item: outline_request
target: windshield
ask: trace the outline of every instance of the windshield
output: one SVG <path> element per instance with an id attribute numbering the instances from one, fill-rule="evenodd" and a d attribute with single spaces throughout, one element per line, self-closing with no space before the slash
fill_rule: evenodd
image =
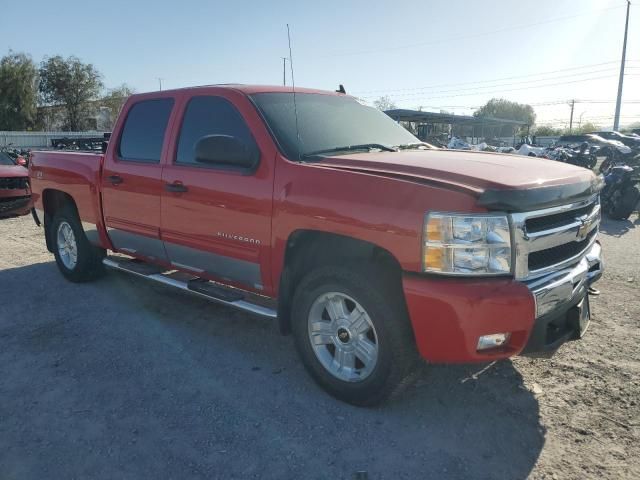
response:
<path id="1" fill-rule="evenodd" d="M 294 112 L 293 93 L 259 93 L 251 96 L 263 116 L 284 153 L 288 158 L 297 160 L 308 154 L 345 148 L 345 154 L 349 147 L 360 146 L 373 148 L 377 145 L 385 147 L 419 143 L 418 139 L 381 111 L 361 104 L 352 97 L 320 94 L 296 93 L 296 102 L 298 121 L 299 141 L 296 134 L 296 121 Z"/>
<path id="2" fill-rule="evenodd" d="M 14 162 L 9 155 L 4 152 L 0 152 L 0 165 L 4 165 L 15 166 Z"/>

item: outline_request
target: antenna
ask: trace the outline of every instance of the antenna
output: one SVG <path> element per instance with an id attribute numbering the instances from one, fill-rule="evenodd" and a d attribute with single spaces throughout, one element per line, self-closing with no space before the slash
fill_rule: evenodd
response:
<path id="1" fill-rule="evenodd" d="M 298 120 L 296 98 L 294 72 L 292 55 L 291 40 L 289 24 L 287 24 L 287 29 L 289 52 L 289 60 L 291 72 L 292 87 L 293 97 L 294 110 L 296 130 L 296 134 L 299 146 L 301 142 L 298 124 Z M 301 160 L 301 155 L 299 151 L 300 158 L 298 159 Z"/>
<path id="2" fill-rule="evenodd" d="M 281 57 L 283 61 L 283 86 L 286 86 L 286 61 L 289 59 L 286 57 Z"/>

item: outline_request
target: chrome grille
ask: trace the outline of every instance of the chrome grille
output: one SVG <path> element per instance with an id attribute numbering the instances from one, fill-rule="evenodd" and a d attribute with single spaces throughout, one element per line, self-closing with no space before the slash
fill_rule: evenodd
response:
<path id="1" fill-rule="evenodd" d="M 510 214 L 514 232 L 515 254 L 515 274 L 517 279 L 529 279 L 538 277 L 567 267 L 578 262 L 596 240 L 600 219 L 600 205 L 598 195 L 585 200 L 561 206 L 529 212 Z"/>

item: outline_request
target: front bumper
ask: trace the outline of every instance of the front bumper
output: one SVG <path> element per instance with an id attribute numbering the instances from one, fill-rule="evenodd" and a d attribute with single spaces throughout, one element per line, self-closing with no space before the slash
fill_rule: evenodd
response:
<path id="1" fill-rule="evenodd" d="M 547 355 L 554 352 L 562 343 L 577 337 L 574 308 L 586 297 L 588 286 L 601 277 L 604 265 L 599 244 L 595 243 L 581 261 L 570 269 L 554 273 L 527 283 L 509 279 L 494 278 L 480 279 L 442 278 L 405 273 L 403 277 L 403 288 L 419 354 L 428 361 L 435 363 L 457 363 L 498 360 L 522 353 L 529 355 L 539 353 Z M 507 332 L 511 334 L 508 343 L 498 348 L 482 351 L 477 350 L 479 336 Z"/>
<path id="2" fill-rule="evenodd" d="M 528 284 L 536 303 L 536 320 L 528 341 L 521 354 L 532 356 L 550 356 L 566 341 L 580 338 L 588 326 L 589 316 L 583 326 L 579 324 L 580 316 L 589 315 L 588 287 L 602 277 L 604 269 L 604 263 L 600 244 L 596 242 L 578 264 L 571 268 L 533 281 Z"/>

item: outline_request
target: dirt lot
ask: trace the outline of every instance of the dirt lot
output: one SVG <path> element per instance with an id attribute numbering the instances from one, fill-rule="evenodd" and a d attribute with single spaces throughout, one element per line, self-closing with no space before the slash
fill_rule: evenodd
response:
<path id="1" fill-rule="evenodd" d="M 640 220 L 604 223 L 602 236 L 608 269 L 599 286 L 603 295 L 592 298 L 593 322 L 585 339 L 564 346 L 552 360 L 517 359 L 496 364 L 426 368 L 416 386 L 394 401 L 378 409 L 358 409 L 333 400 L 313 384 L 297 360 L 291 339 L 279 336 L 275 324 L 112 272 L 96 283 L 77 285 L 63 280 L 30 217 L 0 222 L 0 479 L 83 478 L 297 478 L 301 479 L 354 478 L 356 471 L 368 471 L 368 478 L 583 478 L 640 479 Z"/>

